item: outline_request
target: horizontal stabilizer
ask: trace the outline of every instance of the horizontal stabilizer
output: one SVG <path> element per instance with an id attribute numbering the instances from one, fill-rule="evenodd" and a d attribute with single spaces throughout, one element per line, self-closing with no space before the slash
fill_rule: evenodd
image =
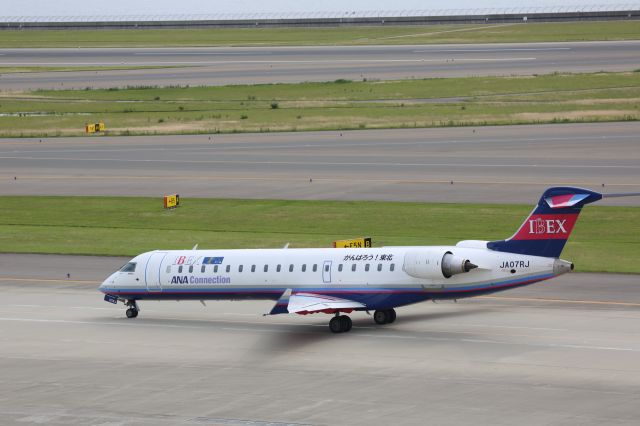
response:
<path id="1" fill-rule="evenodd" d="M 336 298 L 336 297 L 310 293 L 296 293 L 289 296 L 288 313 L 308 314 L 322 312 L 326 313 L 345 312 L 350 312 L 356 309 L 366 309 L 365 305 L 361 303 L 346 299 Z"/>
<path id="2" fill-rule="evenodd" d="M 640 193 L 611 193 L 607 194 L 602 194 L 603 198 L 610 198 L 627 197 L 631 197 L 640 196 Z"/>

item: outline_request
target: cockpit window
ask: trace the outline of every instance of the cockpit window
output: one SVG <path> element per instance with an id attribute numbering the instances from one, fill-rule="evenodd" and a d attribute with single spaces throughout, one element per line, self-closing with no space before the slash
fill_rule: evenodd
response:
<path id="1" fill-rule="evenodd" d="M 120 272 L 135 272 L 136 264 L 138 263 L 134 262 L 130 262 L 126 264 L 120 269 Z"/>

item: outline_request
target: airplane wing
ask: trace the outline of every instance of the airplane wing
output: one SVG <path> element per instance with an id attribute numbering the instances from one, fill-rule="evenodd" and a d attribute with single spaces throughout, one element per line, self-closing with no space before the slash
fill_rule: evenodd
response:
<path id="1" fill-rule="evenodd" d="M 312 293 L 293 293 L 288 288 L 269 314 L 288 313 L 295 313 L 303 315 L 322 312 L 327 313 L 344 312 L 348 313 L 356 309 L 366 309 L 366 305 L 352 300 Z"/>
<path id="2" fill-rule="evenodd" d="M 320 312 L 331 313 L 338 311 L 350 312 L 354 309 L 361 308 L 367 308 L 364 304 L 346 299 L 311 293 L 297 293 L 290 295 L 289 300 L 288 309 L 289 313 L 307 314 Z"/>

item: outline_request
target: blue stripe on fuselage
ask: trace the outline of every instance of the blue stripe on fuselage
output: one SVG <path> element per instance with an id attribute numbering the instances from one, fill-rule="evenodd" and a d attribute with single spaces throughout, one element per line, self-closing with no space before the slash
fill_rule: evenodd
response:
<path id="1" fill-rule="evenodd" d="M 554 274 L 549 273 L 541 275 L 525 277 L 456 288 L 434 289 L 424 289 L 420 287 L 381 287 L 377 288 L 353 287 L 338 288 L 324 287 L 309 287 L 293 289 L 293 293 L 300 292 L 339 297 L 363 303 L 370 309 L 377 309 L 402 306 L 433 299 L 454 299 L 470 297 L 497 292 L 511 288 L 527 285 L 554 277 Z M 287 287 L 266 289 L 262 288 L 238 288 L 228 287 L 220 288 L 186 289 L 165 287 L 161 292 L 151 292 L 141 289 L 113 289 L 101 288 L 102 292 L 124 298 L 143 300 L 209 299 L 231 300 L 236 299 L 272 300 L 278 300 L 285 291 Z"/>

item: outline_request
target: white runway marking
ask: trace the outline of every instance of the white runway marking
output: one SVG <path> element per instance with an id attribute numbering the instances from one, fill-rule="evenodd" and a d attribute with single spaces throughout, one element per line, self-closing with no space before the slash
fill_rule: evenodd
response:
<path id="1" fill-rule="evenodd" d="M 151 145 L 141 148 L 132 148 L 124 146 L 119 148 L 56 149 L 56 153 L 61 153 L 136 152 L 201 152 L 214 150 L 217 154 L 221 151 L 287 149 L 314 148 L 324 149 L 338 147 L 388 147 L 390 142 L 348 142 L 326 143 L 308 143 L 301 146 L 296 140 L 288 144 L 269 145 L 271 144 L 239 145 L 235 142 L 229 142 L 212 139 L 205 144 L 201 144 L 202 141 L 193 140 L 200 145 L 193 147 L 161 148 Z M 502 140 L 490 139 L 475 139 L 464 140 L 454 139 L 427 141 L 425 140 L 393 142 L 393 146 L 420 146 L 446 144 L 476 144 L 489 143 L 494 144 L 498 143 L 511 144 L 515 142 L 552 142 L 596 140 L 603 141 L 603 136 L 584 137 L 559 137 L 506 139 Z M 12 149 L 5 152 L 13 154 L 34 154 L 43 153 L 48 154 L 52 150 L 18 150 Z M 638 139 L 636 135 L 613 135 L 605 138 L 609 141 L 618 140 Z"/>
<path id="2" fill-rule="evenodd" d="M 257 52 L 252 52 L 135 52 L 134 55 L 154 56 L 171 55 L 245 55 L 243 56 L 252 55 L 270 55 L 274 52 Z"/>
<path id="3" fill-rule="evenodd" d="M 121 61 L 115 62 L 4 62 L 0 65 L 7 66 L 7 65 L 16 66 L 66 66 L 70 67 L 77 66 L 119 66 L 124 65 L 128 66 L 171 65 L 201 65 L 214 64 L 218 65 L 223 64 L 237 64 L 241 65 L 246 64 L 327 64 L 328 61 L 333 64 L 366 63 L 410 63 L 433 62 L 444 62 L 450 60 L 447 58 L 440 58 L 438 59 L 351 59 L 337 60 L 333 59 L 303 60 L 230 60 L 208 61 L 164 61 L 142 62 Z M 533 61 L 538 58 L 532 57 L 515 57 L 513 58 L 464 58 L 456 59 L 457 62 L 497 62 L 520 61 Z M 104 70 L 107 71 L 119 71 L 117 70 Z M 149 71 L 147 70 L 137 70 L 140 71 Z M 96 70 L 90 70 L 91 73 Z"/>
<path id="4" fill-rule="evenodd" d="M 444 53 L 467 52 L 501 52 L 524 51 L 551 51 L 572 50 L 572 48 L 566 47 L 558 47 L 554 48 L 506 48 L 484 49 L 451 49 L 429 50 L 418 50 L 412 51 L 415 53 Z"/>
<path id="5" fill-rule="evenodd" d="M 323 165 L 344 166 L 363 166 L 386 167 L 454 167 L 477 168 L 528 168 L 551 169 L 560 168 L 565 169 L 572 168 L 607 169 L 640 169 L 640 166 L 614 165 L 577 165 L 557 164 L 559 165 L 511 163 L 513 164 L 483 164 L 461 163 L 392 163 L 370 162 L 322 162 Z M 96 158 L 82 158 L 66 157 L 0 156 L 0 159 L 21 160 L 50 161 L 87 161 L 91 162 L 100 161 L 127 163 L 168 163 L 173 165 L 178 164 L 233 164 L 256 165 L 314 165 L 318 164 L 317 162 L 301 161 L 269 161 L 225 160 L 212 160 L 142 159 Z"/>

